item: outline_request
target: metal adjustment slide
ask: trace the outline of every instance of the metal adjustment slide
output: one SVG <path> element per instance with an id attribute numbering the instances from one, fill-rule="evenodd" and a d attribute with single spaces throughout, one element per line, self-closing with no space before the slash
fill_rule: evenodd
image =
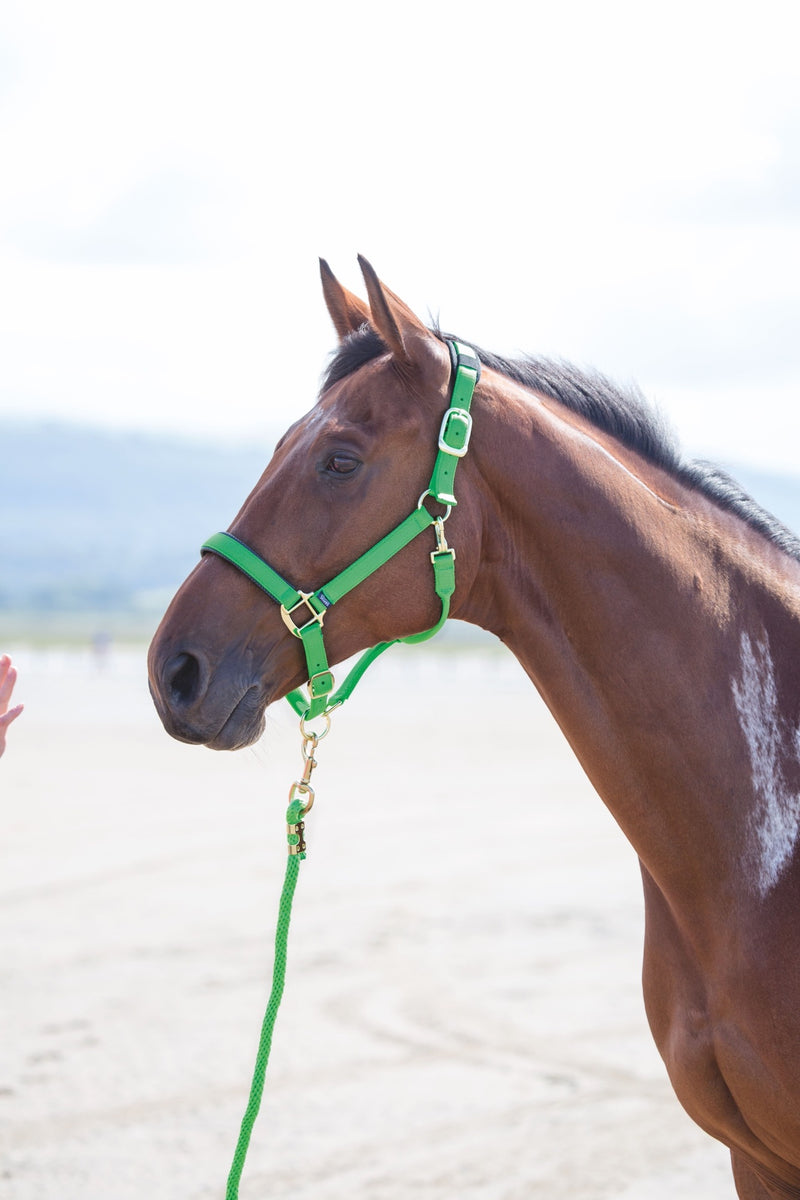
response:
<path id="1" fill-rule="evenodd" d="M 300 599 L 289 609 L 282 605 L 280 611 L 284 623 L 292 634 L 297 637 L 301 637 L 301 631 L 315 622 L 322 627 L 326 610 L 318 611 L 311 603 L 312 593 L 298 591 Z M 302 625 L 297 625 L 292 615 L 292 614 L 304 604 L 311 618 Z"/>

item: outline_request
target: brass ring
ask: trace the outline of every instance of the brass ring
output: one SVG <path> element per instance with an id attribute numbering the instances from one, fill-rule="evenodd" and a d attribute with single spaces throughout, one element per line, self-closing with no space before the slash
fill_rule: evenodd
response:
<path id="1" fill-rule="evenodd" d="M 300 814 L 303 818 L 313 806 L 315 794 L 313 787 L 306 783 L 297 781 L 291 785 L 288 799 L 290 804 L 300 796 L 307 797 L 307 801 L 301 810 Z"/>
<path id="2" fill-rule="evenodd" d="M 439 518 L 434 517 L 424 505 L 424 501 L 427 497 L 432 495 L 430 489 L 425 489 L 418 500 L 417 509 L 425 508 L 432 520 L 440 520 L 443 522 L 448 519 L 452 511 L 453 505 L 443 504 L 445 511 L 443 516 Z M 437 501 L 438 504 L 443 502 Z"/>
<path id="3" fill-rule="evenodd" d="M 306 727 L 306 718 L 301 716 L 300 723 L 300 728 L 301 734 L 304 740 L 311 741 L 316 738 L 315 745 L 325 737 L 329 733 L 331 726 L 331 720 L 329 712 L 323 712 L 317 716 L 325 721 L 325 729 L 320 733 L 307 732 Z M 319 719 L 315 717 L 311 720 Z"/>

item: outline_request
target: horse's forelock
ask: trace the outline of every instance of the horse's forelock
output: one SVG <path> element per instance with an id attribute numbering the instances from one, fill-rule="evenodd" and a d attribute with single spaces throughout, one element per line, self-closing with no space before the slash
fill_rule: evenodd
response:
<path id="1" fill-rule="evenodd" d="M 387 353 L 387 346 L 371 325 L 364 323 L 356 332 L 347 336 L 334 353 L 322 380 L 321 391 L 325 391 L 336 383 L 352 374 L 365 364 Z"/>

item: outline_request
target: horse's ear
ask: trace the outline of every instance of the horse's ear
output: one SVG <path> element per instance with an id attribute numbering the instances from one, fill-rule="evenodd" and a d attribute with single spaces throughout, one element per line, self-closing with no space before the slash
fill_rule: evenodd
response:
<path id="1" fill-rule="evenodd" d="M 397 359 L 411 362 L 415 358 L 414 350 L 419 346 L 419 339 L 436 341 L 435 337 L 404 302 L 382 283 L 371 265 L 363 256 L 359 255 L 359 262 L 367 289 L 370 306 L 370 321 Z"/>
<path id="2" fill-rule="evenodd" d="M 339 283 L 325 260 L 320 257 L 320 269 L 324 298 L 340 341 L 344 340 L 348 335 L 355 332 L 365 323 L 370 323 L 370 311 L 366 304 Z"/>

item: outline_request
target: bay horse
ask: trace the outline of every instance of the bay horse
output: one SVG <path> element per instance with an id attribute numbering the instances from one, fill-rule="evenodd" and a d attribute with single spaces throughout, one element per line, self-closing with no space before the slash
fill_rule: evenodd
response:
<path id="1" fill-rule="evenodd" d="M 640 860 L 646 910 L 643 985 L 648 1021 L 677 1096 L 694 1121 L 729 1147 L 740 1200 L 800 1197 L 800 543 L 719 470 L 684 460 L 638 393 L 624 392 L 602 377 L 538 359 L 507 360 L 474 347 L 482 368 L 471 413 L 472 437 L 461 463 L 446 533 L 459 554 L 451 615 L 496 633 L 523 665 Z M 272 459 L 225 535 L 286 578 L 317 590 L 301 603 L 315 629 L 324 615 L 327 652 L 334 664 L 366 647 L 420 633 L 441 619 L 441 603 L 430 582 L 431 535 L 413 538 L 343 596 L 333 612 L 320 614 L 323 582 L 344 571 L 419 505 L 439 511 L 428 482 L 451 393 L 453 368 L 449 339 L 417 318 L 361 259 L 368 303 L 345 289 L 322 262 L 323 292 L 341 344 L 327 369 L 317 403 L 280 441 Z M 263 732 L 265 707 L 310 678 L 298 629 L 233 562 L 211 546 L 173 599 L 149 648 L 149 685 L 164 726 L 178 740 L 232 750 L 253 743 Z"/>

